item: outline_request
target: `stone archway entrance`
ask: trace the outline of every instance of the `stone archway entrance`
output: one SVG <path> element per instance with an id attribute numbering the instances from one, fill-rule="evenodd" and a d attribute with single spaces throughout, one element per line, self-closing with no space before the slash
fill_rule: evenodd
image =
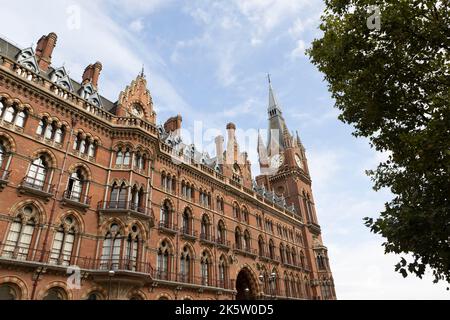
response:
<path id="1" fill-rule="evenodd" d="M 236 300 L 256 300 L 257 298 L 258 290 L 256 281 L 252 275 L 251 271 L 246 267 L 240 270 L 236 279 L 236 289 L 237 291 Z"/>

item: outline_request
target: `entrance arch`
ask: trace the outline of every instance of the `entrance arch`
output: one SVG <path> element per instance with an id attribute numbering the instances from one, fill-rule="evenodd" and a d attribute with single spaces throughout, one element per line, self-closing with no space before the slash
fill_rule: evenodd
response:
<path id="1" fill-rule="evenodd" d="M 258 297 L 258 287 L 257 282 L 249 268 L 245 267 L 239 271 L 236 280 L 236 289 L 237 291 L 236 300 L 256 300 Z"/>

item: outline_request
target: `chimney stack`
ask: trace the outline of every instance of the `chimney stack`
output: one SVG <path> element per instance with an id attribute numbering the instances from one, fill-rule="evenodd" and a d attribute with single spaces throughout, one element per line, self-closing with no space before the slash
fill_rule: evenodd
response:
<path id="1" fill-rule="evenodd" d="M 57 39 L 57 35 L 51 31 L 47 36 L 43 35 L 39 40 L 37 44 L 35 53 L 39 66 L 42 71 L 47 71 L 51 63 L 51 59 L 53 50 L 56 44 Z"/>
<path id="2" fill-rule="evenodd" d="M 181 129 L 182 119 L 181 115 L 177 115 L 168 119 L 164 124 L 164 128 L 166 132 L 173 132 L 175 131 L 178 135 L 178 131 Z"/>
<path id="3" fill-rule="evenodd" d="M 82 84 L 87 84 L 85 83 L 91 82 L 95 89 L 97 89 L 99 76 L 102 69 L 102 65 L 100 62 L 96 62 L 96 63 L 92 65 L 93 64 L 88 65 L 85 70 L 82 77 Z"/>

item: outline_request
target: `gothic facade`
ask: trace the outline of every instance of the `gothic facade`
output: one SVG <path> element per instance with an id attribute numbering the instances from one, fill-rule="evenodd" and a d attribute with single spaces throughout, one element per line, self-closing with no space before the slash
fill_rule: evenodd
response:
<path id="1" fill-rule="evenodd" d="M 235 124 L 227 124 L 227 146 L 223 136 L 216 137 L 216 155 L 212 157 L 183 142 L 179 132 L 183 120 L 180 115 L 169 118 L 162 126 L 157 124 L 151 96 L 143 71 L 121 93 L 115 103 L 99 94 L 99 76 L 103 66 L 97 62 L 86 67 L 80 83 L 71 79 L 64 67 L 51 66 L 51 58 L 57 39 L 56 33 L 41 37 L 35 48 L 20 48 L 0 38 L 0 299 L 335 299 L 334 283 L 316 214 L 305 150 L 299 138 L 288 131 L 282 113 L 269 84 L 269 140 L 265 143 L 259 138 L 258 147 L 262 174 L 254 179 L 246 152 L 241 152 L 235 138 Z"/>

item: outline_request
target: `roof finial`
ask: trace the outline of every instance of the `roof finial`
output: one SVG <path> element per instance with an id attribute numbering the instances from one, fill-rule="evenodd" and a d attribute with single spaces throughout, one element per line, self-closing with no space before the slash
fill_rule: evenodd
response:
<path id="1" fill-rule="evenodd" d="M 141 70 L 140 77 L 144 78 L 145 77 L 144 74 L 144 64 L 142 64 L 142 69 Z"/>
<path id="2" fill-rule="evenodd" d="M 269 84 L 271 84 L 271 82 L 270 73 L 267 74 Z"/>

